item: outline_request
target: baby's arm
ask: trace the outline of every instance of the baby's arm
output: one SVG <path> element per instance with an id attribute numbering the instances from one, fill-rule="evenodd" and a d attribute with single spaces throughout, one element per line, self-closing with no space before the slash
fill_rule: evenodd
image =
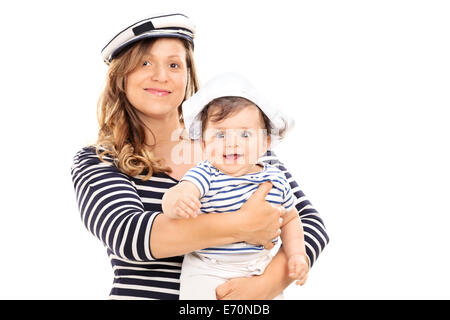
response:
<path id="1" fill-rule="evenodd" d="M 182 181 L 166 191 L 162 199 L 162 205 L 163 213 L 172 218 L 183 218 L 196 217 L 200 210 L 201 204 L 199 199 L 200 197 L 200 192 L 196 185 L 191 182 L 187 181 Z"/>
<path id="2" fill-rule="evenodd" d="M 289 276 L 292 278 L 297 280 L 296 285 L 303 285 L 306 281 L 309 269 L 308 262 L 306 255 L 303 228 L 297 212 L 295 208 L 288 211 L 283 218 L 284 223 L 281 228 L 281 238 L 283 247 L 288 259 Z"/>

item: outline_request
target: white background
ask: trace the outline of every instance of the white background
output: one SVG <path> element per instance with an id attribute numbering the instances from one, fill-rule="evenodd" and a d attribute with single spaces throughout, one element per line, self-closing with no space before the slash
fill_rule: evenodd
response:
<path id="1" fill-rule="evenodd" d="M 202 83 L 220 71 L 242 72 L 272 100 L 297 119 L 296 129 L 276 150 L 324 219 L 331 241 L 311 271 L 308 283 L 303 287 L 290 286 L 285 293 L 288 299 L 449 299 L 450 157 L 449 145 L 450 71 L 450 6 L 447 1 L 192 1 L 108 1 L 4 1 L 0 3 L 1 141 L 0 299 L 106 299 L 112 283 L 113 275 L 105 250 L 99 241 L 89 234 L 80 221 L 70 176 L 71 160 L 76 151 L 96 138 L 96 103 L 107 71 L 99 52 L 115 33 L 139 19 L 171 9 L 185 13 L 197 24 L 195 56 Z"/>

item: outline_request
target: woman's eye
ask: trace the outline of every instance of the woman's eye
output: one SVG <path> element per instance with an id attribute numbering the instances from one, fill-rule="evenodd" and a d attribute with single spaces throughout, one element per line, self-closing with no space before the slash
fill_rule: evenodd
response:
<path id="1" fill-rule="evenodd" d="M 217 132 L 216 134 L 216 138 L 223 139 L 225 136 L 226 135 L 222 132 Z"/>
<path id="2" fill-rule="evenodd" d="M 149 66 L 152 64 L 148 61 L 144 61 L 143 66 Z"/>
<path id="3" fill-rule="evenodd" d="M 170 66 L 170 68 L 179 68 L 179 65 L 176 63 L 171 63 Z"/>

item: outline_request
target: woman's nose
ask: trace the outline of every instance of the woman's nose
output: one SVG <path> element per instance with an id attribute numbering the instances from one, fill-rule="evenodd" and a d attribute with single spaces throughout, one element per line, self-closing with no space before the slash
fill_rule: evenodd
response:
<path id="1" fill-rule="evenodd" d="M 153 81 L 156 81 L 163 82 L 167 81 L 167 73 L 166 69 L 162 66 L 156 66 L 153 68 L 153 72 L 151 76 Z"/>

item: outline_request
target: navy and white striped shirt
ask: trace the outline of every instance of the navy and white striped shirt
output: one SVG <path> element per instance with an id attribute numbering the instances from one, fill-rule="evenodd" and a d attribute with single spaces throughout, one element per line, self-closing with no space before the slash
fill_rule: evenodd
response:
<path id="1" fill-rule="evenodd" d="M 141 176 L 131 177 L 119 171 L 113 164 L 111 159 L 104 157 L 106 163 L 101 161 L 92 147 L 87 147 L 79 151 L 74 157 L 71 172 L 76 198 L 83 223 L 89 232 L 99 239 L 105 246 L 114 271 L 114 280 L 110 298 L 115 299 L 178 299 L 179 291 L 179 279 L 183 256 L 159 259 L 153 257 L 150 245 L 150 236 L 154 219 L 161 211 L 161 200 L 165 191 L 179 182 L 164 173 L 153 175 L 150 180 L 143 181 Z M 289 173 L 270 151 L 261 160 L 276 166 L 283 172 L 292 189 L 295 198 L 294 202 L 303 224 L 305 237 L 306 251 L 312 266 L 329 240 L 323 223 L 317 211 L 313 208 Z"/>
<path id="2" fill-rule="evenodd" d="M 209 213 L 232 212 L 239 210 L 243 203 L 245 203 L 262 182 L 270 181 L 273 184 L 272 188 L 266 197 L 266 201 L 275 205 L 281 205 L 290 211 L 294 206 L 294 197 L 292 193 L 291 188 L 283 173 L 276 167 L 266 163 L 261 163 L 263 167 L 262 171 L 243 175 L 238 177 L 230 176 L 222 172 L 213 166 L 209 161 L 205 160 L 189 170 L 180 181 L 188 181 L 194 184 L 200 192 L 201 213 Z M 249 256 L 256 254 L 257 255 L 264 250 L 264 246 L 258 246 L 243 242 L 239 242 L 216 247 L 212 247 L 206 248 L 196 251 L 198 254 L 217 258 L 217 255 L 228 254 L 245 254 L 249 255 L 248 259 L 253 259 Z M 275 244 L 278 239 L 272 240 Z"/>

